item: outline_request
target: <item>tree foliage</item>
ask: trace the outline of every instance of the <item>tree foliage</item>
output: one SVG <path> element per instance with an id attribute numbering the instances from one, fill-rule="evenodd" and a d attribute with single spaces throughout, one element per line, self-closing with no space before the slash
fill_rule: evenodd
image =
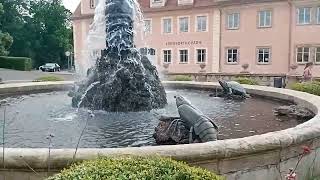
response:
<path id="1" fill-rule="evenodd" d="M 2 29 L 0 25 L 0 56 L 8 55 L 9 54 L 8 50 L 12 44 L 13 42 L 13 38 L 9 35 L 11 34 L 2 32 Z M 2 3 L 0 3 L 0 18 L 1 20 L 3 13 L 4 15 L 4 9 Z"/>
<path id="2" fill-rule="evenodd" d="M 72 30 L 70 26 L 70 18 L 71 14 L 62 4 L 61 0 L 0 0 L 3 5 L 5 12 L 0 20 L 1 27 L 5 32 L 9 32 L 13 38 L 13 43 L 10 49 L 10 56 L 21 56 L 33 58 L 34 67 L 50 62 L 54 62 L 64 66 L 67 64 L 67 60 L 64 54 L 65 51 L 72 50 Z"/>

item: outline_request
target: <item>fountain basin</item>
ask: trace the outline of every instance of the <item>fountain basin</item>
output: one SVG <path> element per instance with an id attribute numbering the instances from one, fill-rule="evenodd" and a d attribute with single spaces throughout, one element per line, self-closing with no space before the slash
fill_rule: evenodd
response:
<path id="1" fill-rule="evenodd" d="M 237 139 L 220 140 L 218 141 L 199 144 L 168 146 L 154 146 L 122 148 L 109 148 L 99 149 L 95 148 L 79 149 L 77 154 L 76 161 L 91 159 L 101 155 L 103 156 L 128 154 L 145 156 L 148 155 L 157 155 L 168 156 L 178 160 L 182 160 L 187 162 L 192 165 L 200 166 L 227 176 L 228 179 L 260 179 L 262 180 L 279 179 L 280 173 L 283 178 L 287 170 L 292 167 L 294 168 L 299 156 L 302 152 L 301 145 L 305 145 L 310 146 L 312 150 L 310 154 L 305 157 L 298 167 L 299 178 L 304 178 L 307 174 L 306 169 L 310 168 L 316 173 L 316 169 L 320 169 L 320 157 L 315 157 L 315 153 L 319 153 L 320 141 L 320 115 L 318 114 L 320 107 L 320 97 L 305 93 L 284 89 L 277 89 L 269 87 L 255 86 L 245 86 L 248 93 L 293 102 L 308 108 L 314 112 L 316 116 L 307 122 L 285 130 Z M 48 148 L 33 149 L 9 148 L 5 150 L 5 163 L 6 169 L 2 169 L 0 173 L 9 178 L 10 172 L 16 172 L 17 177 L 35 177 L 34 173 L 27 167 L 27 164 L 41 174 L 39 176 L 46 176 L 46 171 L 48 164 Z M 73 82 L 58 82 L 54 83 L 26 83 L 15 88 L 14 85 L 0 85 L 0 92 L 21 93 L 24 89 L 30 92 L 34 86 L 36 90 L 46 90 L 70 86 Z M 67 166 L 72 160 L 74 149 L 52 149 L 50 159 L 50 167 L 55 172 Z M 218 83 L 202 82 L 164 82 L 165 86 L 173 88 L 211 89 L 214 87 L 218 87 Z M 3 166 L 2 161 L 0 165 Z"/>

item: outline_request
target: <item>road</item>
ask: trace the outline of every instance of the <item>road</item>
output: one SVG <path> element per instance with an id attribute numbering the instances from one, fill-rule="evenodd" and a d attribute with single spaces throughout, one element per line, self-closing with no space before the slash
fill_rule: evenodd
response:
<path id="1" fill-rule="evenodd" d="M 35 70 L 36 71 L 19 71 L 15 70 L 5 69 L 0 68 L 0 77 L 4 83 L 8 83 L 25 82 L 32 81 L 38 78 L 43 76 L 52 75 L 63 78 L 64 80 L 69 81 L 75 80 L 75 75 L 71 73 L 62 71 L 60 72 L 43 72 Z"/>

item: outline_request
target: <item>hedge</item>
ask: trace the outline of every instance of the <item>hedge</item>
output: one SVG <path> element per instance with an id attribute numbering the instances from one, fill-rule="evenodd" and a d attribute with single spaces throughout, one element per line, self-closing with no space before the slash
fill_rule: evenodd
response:
<path id="1" fill-rule="evenodd" d="M 32 60 L 30 58 L 22 57 L 14 57 L 0 56 L 0 68 L 15 69 L 15 70 L 30 71 L 32 68 Z"/>
<path id="2" fill-rule="evenodd" d="M 48 180 L 118 180 L 155 180 L 153 179 L 162 180 L 224 180 L 225 178 L 218 176 L 211 172 L 204 169 L 189 166 L 183 162 L 178 162 L 167 158 L 155 157 L 138 157 L 126 156 L 124 157 L 100 158 L 96 160 L 86 161 L 82 163 L 77 165 L 73 165 L 68 169 L 63 170 L 60 174 L 48 178 Z"/>
<path id="3" fill-rule="evenodd" d="M 55 81 L 64 81 L 64 79 L 60 77 L 51 75 L 47 75 L 49 76 L 43 76 L 38 78 L 32 81 L 35 82 L 40 82 Z"/>
<path id="4" fill-rule="evenodd" d="M 241 77 L 239 77 L 235 79 L 235 81 L 241 84 L 256 85 L 260 84 L 255 80 L 250 78 Z"/>
<path id="5" fill-rule="evenodd" d="M 192 81 L 192 77 L 187 75 L 177 75 L 172 77 L 169 79 L 172 81 Z"/>
<path id="6" fill-rule="evenodd" d="M 312 82 L 306 82 L 300 83 L 296 83 L 292 85 L 291 89 L 299 91 L 305 92 L 316 95 L 320 96 L 320 82 L 314 81 Z"/>

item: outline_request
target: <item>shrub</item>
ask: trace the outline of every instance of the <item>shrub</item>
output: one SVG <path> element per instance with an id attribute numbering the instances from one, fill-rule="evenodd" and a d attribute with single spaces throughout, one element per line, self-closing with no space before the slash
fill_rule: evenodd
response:
<path id="1" fill-rule="evenodd" d="M 38 82 L 53 81 L 64 81 L 64 79 L 60 77 L 49 75 L 47 76 L 43 76 L 34 80 L 33 82 Z"/>
<path id="2" fill-rule="evenodd" d="M 191 180 L 195 179 L 208 180 L 221 180 L 225 178 L 223 178 L 214 174 L 214 173 L 208 171 L 200 168 L 190 167 L 186 164 L 182 162 L 178 162 L 167 158 L 153 157 L 146 158 L 144 157 L 137 157 L 125 156 L 127 157 L 107 158 L 101 158 L 96 160 L 88 161 L 82 163 L 77 165 L 73 165 L 68 169 L 63 170 L 61 173 L 47 179 L 50 180 L 75 180 L 73 179 L 82 180 L 115 180 L 113 179 L 122 180 L 138 180 L 142 179 L 151 180 L 155 179 L 162 180 Z"/>
<path id="3" fill-rule="evenodd" d="M 15 70 L 30 71 L 32 68 L 32 60 L 30 58 L 22 57 L 12 57 L 0 56 L 0 68 L 15 69 Z"/>
<path id="4" fill-rule="evenodd" d="M 296 83 L 292 85 L 291 89 L 299 91 L 305 92 L 316 95 L 320 95 L 320 82 L 314 81 L 315 82 L 310 82 Z"/>
<path id="5" fill-rule="evenodd" d="M 174 76 L 171 78 L 169 78 L 173 81 L 192 81 L 192 77 L 187 75 L 178 75 Z"/>
<path id="6" fill-rule="evenodd" d="M 241 84 L 256 85 L 260 84 L 255 80 L 250 78 L 240 77 L 235 80 L 235 81 L 240 83 Z"/>
<path id="7" fill-rule="evenodd" d="M 318 177 L 308 177 L 308 179 L 306 180 L 320 180 L 320 176 L 316 176 Z"/>

